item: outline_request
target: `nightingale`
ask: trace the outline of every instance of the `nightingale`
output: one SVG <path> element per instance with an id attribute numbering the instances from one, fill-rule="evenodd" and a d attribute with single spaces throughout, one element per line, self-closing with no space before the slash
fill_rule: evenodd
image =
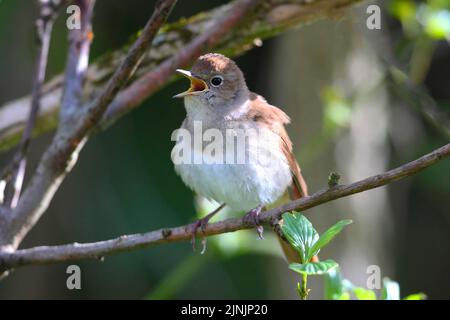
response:
<path id="1" fill-rule="evenodd" d="M 178 69 L 177 71 L 190 80 L 190 88 L 185 92 L 175 95 L 174 98 L 183 98 L 186 111 L 186 117 L 181 126 L 181 130 L 196 135 L 196 126 L 200 125 L 204 133 L 211 129 L 227 138 L 231 135 L 238 138 L 250 132 L 257 132 L 256 139 L 240 146 L 246 156 L 245 161 L 230 161 L 227 156 L 236 149 L 225 148 L 223 158 L 228 160 L 215 162 L 201 161 L 186 161 L 182 163 L 174 160 L 180 151 L 180 145 L 190 148 L 189 153 L 193 157 L 204 154 L 205 140 L 200 146 L 185 141 L 175 137 L 176 143 L 172 151 L 172 160 L 175 164 L 175 169 L 185 184 L 198 194 L 221 204 L 217 209 L 193 224 L 192 231 L 192 244 L 195 249 L 195 238 L 198 228 L 204 228 L 210 219 L 226 205 L 237 212 L 246 212 L 245 221 L 254 226 L 262 239 L 262 228 L 257 217 L 266 206 L 272 204 L 288 191 L 291 199 L 296 199 L 307 195 L 307 187 L 293 152 L 292 143 L 284 126 L 290 122 L 289 117 L 280 109 L 270 104 L 261 96 L 252 92 L 248 88 L 243 74 L 235 62 L 221 54 L 211 53 L 199 57 L 189 71 Z M 292 251 L 281 242 L 288 260 L 294 260 Z M 261 162 L 260 155 L 266 160 Z M 236 160 L 234 156 L 230 160 Z M 229 146 L 226 142 L 225 147 Z"/>

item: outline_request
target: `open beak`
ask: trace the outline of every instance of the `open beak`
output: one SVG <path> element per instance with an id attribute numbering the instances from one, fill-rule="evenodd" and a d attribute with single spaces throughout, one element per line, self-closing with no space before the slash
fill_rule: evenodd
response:
<path id="1" fill-rule="evenodd" d="M 176 71 L 186 77 L 190 80 L 190 88 L 186 91 L 173 96 L 173 98 L 182 98 L 186 96 L 197 94 L 197 93 L 202 92 L 208 89 L 208 86 L 205 81 L 202 80 L 195 76 L 189 71 L 184 70 L 180 69 L 177 69 Z"/>

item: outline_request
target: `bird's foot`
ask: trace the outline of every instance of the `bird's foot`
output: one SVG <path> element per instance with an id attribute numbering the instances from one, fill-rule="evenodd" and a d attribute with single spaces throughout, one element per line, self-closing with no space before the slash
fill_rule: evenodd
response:
<path id="1" fill-rule="evenodd" d="M 264 206 L 260 205 L 255 208 L 251 210 L 245 215 L 243 219 L 245 223 L 251 226 L 254 226 L 257 232 L 259 239 L 264 239 L 263 235 L 264 229 L 260 222 L 259 218 L 259 214 L 260 214 Z"/>
<path id="2" fill-rule="evenodd" d="M 210 215 L 198 220 L 192 224 L 191 235 L 191 243 L 193 251 L 197 250 L 196 249 L 195 247 L 196 241 L 196 237 L 197 231 L 200 229 L 203 233 L 211 217 Z M 203 255 L 206 250 L 206 239 L 207 238 L 203 237 L 201 243 L 202 241 L 202 246 L 201 255 L 202 253 Z"/>
<path id="3" fill-rule="evenodd" d="M 222 209 L 225 205 L 226 204 L 223 204 L 203 218 L 200 219 L 193 223 L 191 229 L 191 243 L 193 251 L 195 251 L 195 247 L 196 237 L 198 229 L 199 229 L 204 233 L 206 227 L 209 222 L 210 219 Z M 201 254 L 204 254 L 206 250 L 206 239 L 207 238 L 203 237 L 201 243 L 202 243 L 202 247 Z"/>

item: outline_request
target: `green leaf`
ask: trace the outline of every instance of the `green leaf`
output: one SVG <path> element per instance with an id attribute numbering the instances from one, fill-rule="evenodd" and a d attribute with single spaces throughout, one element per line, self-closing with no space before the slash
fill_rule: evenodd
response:
<path id="1" fill-rule="evenodd" d="M 319 253 L 320 249 L 327 245 L 335 236 L 341 232 L 344 227 L 352 223 L 352 220 L 341 220 L 330 228 L 325 232 L 321 235 L 317 242 L 315 242 L 307 256 L 308 260 Z"/>
<path id="2" fill-rule="evenodd" d="M 343 292 L 341 295 L 336 297 L 337 298 L 332 300 L 350 300 L 350 296 L 349 292 Z"/>
<path id="3" fill-rule="evenodd" d="M 343 279 L 341 274 L 338 268 L 333 268 L 335 269 L 332 269 L 326 274 L 324 282 L 325 288 L 325 298 L 328 300 L 339 300 L 339 297 L 341 297 L 344 291 L 343 284 Z"/>
<path id="4" fill-rule="evenodd" d="M 324 111 L 324 117 L 323 121 L 325 133 L 333 133 L 337 130 L 344 127 L 348 126 L 351 118 L 352 112 L 351 104 L 343 97 L 337 89 L 332 87 L 327 87 L 323 92 L 321 97 L 323 101 L 325 106 Z"/>
<path id="5" fill-rule="evenodd" d="M 384 278 L 383 281 L 383 287 L 381 296 L 382 300 L 400 300 L 400 288 L 398 283 L 389 279 L 390 278 Z"/>
<path id="6" fill-rule="evenodd" d="M 374 291 L 370 290 L 360 287 L 354 287 L 353 290 L 353 292 L 358 300 L 375 300 L 377 299 L 376 295 Z"/>
<path id="7" fill-rule="evenodd" d="M 324 287 L 325 294 L 325 298 L 329 300 L 350 300 L 350 291 L 353 287 L 353 284 L 348 280 L 343 278 L 339 268 L 332 268 L 325 276 L 325 282 L 324 280 L 325 288 Z"/>
<path id="8" fill-rule="evenodd" d="M 330 259 L 318 262 L 313 262 L 302 264 L 297 263 L 293 263 L 289 265 L 289 268 L 294 271 L 301 274 L 312 275 L 319 275 L 324 274 L 337 267 L 339 265 L 334 261 Z"/>
<path id="9" fill-rule="evenodd" d="M 415 293 L 417 294 L 413 294 L 409 295 L 402 299 L 405 300 L 424 300 L 428 297 L 423 293 Z"/>
<path id="10" fill-rule="evenodd" d="M 309 253 L 312 246 L 316 243 L 319 238 L 318 234 L 308 219 L 302 215 L 298 215 L 287 213 L 283 214 L 283 224 L 282 229 L 283 233 L 292 246 L 300 253 L 301 262 L 304 263 L 309 261 Z"/>
<path id="11" fill-rule="evenodd" d="M 414 20 L 415 18 L 417 8 L 415 3 L 409 0 L 394 0 L 396 1 L 391 1 L 388 7 L 392 15 L 394 16 L 403 22 Z"/>
<path id="12" fill-rule="evenodd" d="M 450 37 L 450 11 L 446 10 L 441 10 L 437 11 L 432 11 L 427 14 L 425 18 L 425 30 L 428 35 L 437 40 L 442 39 L 446 39 Z"/>

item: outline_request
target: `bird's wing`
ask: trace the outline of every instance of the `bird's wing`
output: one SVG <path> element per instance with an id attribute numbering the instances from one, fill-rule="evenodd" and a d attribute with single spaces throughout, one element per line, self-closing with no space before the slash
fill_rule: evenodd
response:
<path id="1" fill-rule="evenodd" d="M 297 199 L 308 195 L 307 186 L 293 152 L 293 146 L 285 127 L 286 124 L 290 123 L 290 118 L 280 109 L 271 105 L 262 97 L 256 94 L 252 93 L 250 97 L 251 104 L 248 116 L 251 120 L 256 121 L 268 126 L 270 129 L 280 137 L 281 149 L 286 158 L 292 174 L 293 180 L 290 192 L 291 199 Z"/>
<path id="2" fill-rule="evenodd" d="M 278 108 L 269 104 L 263 97 L 252 93 L 250 97 L 251 104 L 248 114 L 249 118 L 254 121 L 257 121 L 267 126 L 280 137 L 280 147 L 286 158 L 292 174 L 292 182 L 289 194 L 291 200 L 297 199 L 308 195 L 307 186 L 303 177 L 299 166 L 294 156 L 292 143 L 284 126 L 290 122 L 289 118 L 284 112 Z M 294 248 L 285 239 L 278 237 L 282 249 L 289 263 L 296 262 L 301 262 L 298 254 Z M 279 224 L 283 224 L 282 219 Z"/>

